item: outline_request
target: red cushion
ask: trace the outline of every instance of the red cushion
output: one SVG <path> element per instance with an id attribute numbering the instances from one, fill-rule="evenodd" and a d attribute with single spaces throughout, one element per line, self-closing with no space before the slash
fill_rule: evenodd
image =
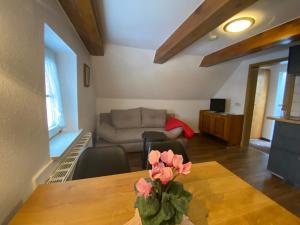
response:
<path id="1" fill-rule="evenodd" d="M 185 123 L 184 122 L 173 117 L 171 117 L 171 119 L 170 117 L 166 123 L 165 128 L 166 131 L 168 131 L 175 128 L 180 127 L 184 128 L 183 129 L 184 135 L 186 138 L 191 138 L 194 134 L 193 130 Z"/>

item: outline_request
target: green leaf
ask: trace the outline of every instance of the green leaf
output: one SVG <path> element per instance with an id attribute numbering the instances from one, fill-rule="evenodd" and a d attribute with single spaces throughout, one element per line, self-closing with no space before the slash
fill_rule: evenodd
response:
<path id="1" fill-rule="evenodd" d="M 143 225 L 160 225 L 167 224 L 174 225 L 174 218 L 176 211 L 176 210 L 170 201 L 170 195 L 167 193 L 163 193 L 159 212 L 157 214 L 150 217 L 148 217 L 142 218 Z"/>
<path id="2" fill-rule="evenodd" d="M 181 223 L 183 219 L 183 213 L 181 213 L 178 211 L 177 211 L 174 218 L 175 222 L 175 224 L 181 224 Z"/>
<path id="3" fill-rule="evenodd" d="M 172 219 L 168 221 L 164 221 L 159 225 L 175 225 L 174 219 Z"/>
<path id="4" fill-rule="evenodd" d="M 164 218 L 165 221 L 171 219 L 175 214 L 175 209 L 173 205 L 171 204 L 170 199 L 170 195 L 167 193 L 163 193 L 162 196 L 162 203 L 161 208 L 163 212 Z"/>
<path id="5" fill-rule="evenodd" d="M 181 195 L 182 196 L 175 195 L 171 195 L 171 201 L 172 205 L 176 208 L 176 210 L 180 212 L 180 213 L 187 214 L 189 202 L 190 202 L 192 198 L 192 194 L 186 191 L 183 191 Z"/>
<path id="6" fill-rule="evenodd" d="M 184 198 L 172 198 L 171 201 L 172 204 L 176 209 L 177 210 L 181 213 L 186 214 L 188 209 L 188 204 L 189 202 Z"/>
<path id="7" fill-rule="evenodd" d="M 192 200 L 192 193 L 189 192 L 184 190 L 182 194 L 182 197 L 186 198 L 189 202 Z"/>
<path id="8" fill-rule="evenodd" d="M 154 225 L 151 220 L 152 219 L 146 218 L 141 218 L 142 224 L 143 225 Z"/>
<path id="9" fill-rule="evenodd" d="M 145 199 L 144 197 L 139 197 L 136 199 L 135 208 L 138 208 L 139 210 L 140 215 L 142 218 L 146 217 L 150 217 L 155 215 L 159 210 L 160 209 L 160 205 L 158 199 L 152 196 L 149 196 L 149 197 Z"/>
<path id="10" fill-rule="evenodd" d="M 183 191 L 184 191 L 183 186 L 181 183 L 177 182 L 173 182 L 175 181 L 171 182 L 170 181 L 169 194 L 177 196 L 181 196 Z"/>
<path id="11" fill-rule="evenodd" d="M 192 198 L 192 194 L 184 190 L 182 184 L 177 182 L 168 183 L 172 186 L 168 186 L 169 192 L 163 192 L 161 197 L 161 201 L 159 201 L 155 194 L 146 199 L 142 197 L 138 197 L 136 201 L 135 207 L 138 208 L 141 218 L 143 225 L 168 225 L 181 224 L 184 214 L 187 214 L 188 205 Z M 153 186 L 161 187 L 161 183 L 157 182 L 153 182 Z"/>
<path id="12" fill-rule="evenodd" d="M 162 207 L 161 207 L 158 213 L 155 215 L 151 217 L 142 218 L 143 225 L 159 225 L 164 221 L 165 217 Z"/>
<path id="13" fill-rule="evenodd" d="M 162 191 L 162 185 L 160 180 L 156 180 L 152 182 L 153 187 L 153 191 L 154 189 L 160 196 L 160 194 Z"/>

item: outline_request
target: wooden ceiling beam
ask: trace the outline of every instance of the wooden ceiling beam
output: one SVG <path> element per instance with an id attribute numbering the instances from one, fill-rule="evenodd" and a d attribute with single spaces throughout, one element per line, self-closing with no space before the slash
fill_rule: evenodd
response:
<path id="1" fill-rule="evenodd" d="M 59 0 L 60 3 L 79 35 L 86 47 L 91 55 L 102 56 L 104 55 L 104 41 L 102 28 L 96 0 Z"/>
<path id="2" fill-rule="evenodd" d="M 300 40 L 300 16 L 298 18 L 268 30 L 237 43 L 206 56 L 203 59 L 200 66 L 203 67 L 207 67 L 211 66 L 230 60 L 234 59 L 254 53 L 267 49 L 282 45 L 287 45 L 294 41 Z"/>
<path id="3" fill-rule="evenodd" d="M 221 24 L 232 17 L 237 13 L 246 8 L 258 0 L 205 0 L 180 26 L 159 48 L 156 52 L 155 56 L 154 63 L 162 64 L 181 51 L 208 33 L 216 28 Z"/>

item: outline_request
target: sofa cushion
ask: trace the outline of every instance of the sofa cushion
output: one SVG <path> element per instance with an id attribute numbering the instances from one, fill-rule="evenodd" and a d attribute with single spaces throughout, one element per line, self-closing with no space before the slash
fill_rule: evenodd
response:
<path id="1" fill-rule="evenodd" d="M 136 108 L 138 109 L 119 110 L 111 110 L 112 119 L 112 123 L 115 128 L 140 128 L 141 126 L 141 112 L 140 108 Z"/>
<path id="2" fill-rule="evenodd" d="M 114 142 L 116 138 L 116 129 L 109 124 L 110 123 L 104 122 L 100 124 L 98 134 L 99 138 L 100 138 L 108 142 Z"/>
<path id="3" fill-rule="evenodd" d="M 148 131 L 156 131 L 163 132 L 163 128 L 136 128 L 134 129 L 117 129 L 116 132 L 116 138 L 117 136 L 116 142 L 119 143 L 126 143 L 135 142 L 139 142 L 143 141 L 142 136 L 143 132 Z"/>
<path id="4" fill-rule="evenodd" d="M 173 129 L 172 129 L 168 131 L 164 131 L 164 132 L 169 139 L 176 139 L 182 134 L 183 130 L 183 129 L 182 127 L 178 127 Z"/>
<path id="5" fill-rule="evenodd" d="M 142 136 L 143 132 L 148 131 L 155 131 L 164 132 L 163 128 L 138 128 L 120 129 L 116 129 L 109 124 L 107 123 L 103 123 L 100 125 L 99 136 L 102 140 L 103 140 L 107 142 L 114 143 L 131 143 L 142 142 Z"/>
<path id="6" fill-rule="evenodd" d="M 143 108 L 141 110 L 141 117 L 142 119 L 141 124 L 142 122 L 142 127 L 161 128 L 165 126 L 166 121 L 167 111 L 165 110 L 159 110 Z"/>

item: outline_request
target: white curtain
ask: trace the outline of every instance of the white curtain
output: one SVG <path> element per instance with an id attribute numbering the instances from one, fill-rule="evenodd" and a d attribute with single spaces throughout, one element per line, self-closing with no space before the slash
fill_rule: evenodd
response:
<path id="1" fill-rule="evenodd" d="M 48 126 L 49 132 L 52 128 L 58 130 L 64 127 L 64 118 L 62 104 L 62 100 L 60 88 L 60 85 L 58 77 L 58 73 L 56 64 L 55 55 L 51 50 L 47 49 L 45 49 L 45 72 L 46 92 L 47 112 Z"/>

